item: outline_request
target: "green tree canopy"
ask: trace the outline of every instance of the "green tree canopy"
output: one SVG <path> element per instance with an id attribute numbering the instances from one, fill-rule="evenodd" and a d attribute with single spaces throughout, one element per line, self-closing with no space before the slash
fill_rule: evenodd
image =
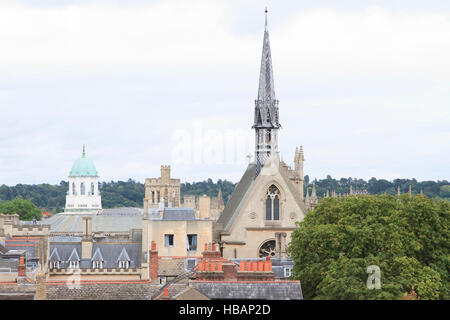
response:
<path id="1" fill-rule="evenodd" d="M 31 220 L 35 218 L 40 221 L 41 215 L 41 210 L 37 208 L 35 204 L 27 199 L 17 198 L 10 201 L 0 201 L 0 213 L 7 214 L 19 214 L 20 220 Z"/>
<path id="2" fill-rule="evenodd" d="M 339 199 L 333 198 L 324 198 L 321 204 L 308 214 L 293 233 L 289 249 L 295 263 L 293 271 L 294 278 L 301 281 L 304 297 L 308 299 L 399 299 L 413 288 L 421 299 L 450 299 L 450 278 L 449 274 L 450 258 L 450 232 L 449 228 L 450 202 L 444 200 L 438 201 L 422 196 L 409 197 L 405 195 L 398 197 L 387 195 L 358 195 Z M 378 266 L 380 270 L 381 289 L 369 289 L 366 284 L 369 276 L 366 269 L 372 265 Z"/>

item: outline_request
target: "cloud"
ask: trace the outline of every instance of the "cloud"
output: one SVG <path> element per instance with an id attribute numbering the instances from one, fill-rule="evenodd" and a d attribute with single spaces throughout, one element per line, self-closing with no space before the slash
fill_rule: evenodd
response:
<path id="1" fill-rule="evenodd" d="M 0 184 L 57 182 L 65 178 L 83 143 L 87 143 L 88 151 L 104 180 L 134 178 L 142 181 L 146 177 L 159 175 L 159 164 L 171 163 L 174 131 L 191 128 L 196 121 L 202 121 L 206 130 L 250 132 L 258 79 L 264 18 L 259 2 L 200 0 L 184 2 L 174 0 L 121 2 L 99 1 L 33 2 L 0 0 L 0 152 Z M 280 116 L 283 127 L 280 137 L 280 148 L 285 160 L 290 161 L 296 146 L 304 144 L 307 159 L 305 172 L 312 176 L 322 177 L 329 173 L 334 176 L 377 177 L 391 178 L 405 176 L 427 179 L 449 179 L 450 152 L 447 145 L 449 134 L 450 18 L 450 10 L 397 10 L 388 5 L 372 6 L 346 2 L 340 6 L 326 2 L 316 6 L 301 7 L 296 0 L 270 4 L 269 25 L 277 95 L 280 100 Z M 236 181 L 242 174 L 250 147 L 234 158 L 242 157 L 235 164 L 191 163 L 172 169 L 178 176 L 189 181 L 209 178 L 226 178 Z"/>

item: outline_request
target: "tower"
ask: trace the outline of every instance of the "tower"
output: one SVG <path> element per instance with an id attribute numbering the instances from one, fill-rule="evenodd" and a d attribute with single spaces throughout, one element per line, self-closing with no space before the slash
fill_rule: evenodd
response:
<path id="1" fill-rule="evenodd" d="M 69 189 L 67 193 L 64 213 L 73 213 L 86 214 L 91 213 L 93 214 L 97 213 L 102 209 L 100 193 L 98 189 L 99 177 L 93 161 L 86 156 L 85 146 L 83 145 L 82 157 L 76 160 L 73 165 L 69 175 Z"/>
<path id="2" fill-rule="evenodd" d="M 269 36 L 267 25 L 267 10 L 266 8 L 265 25 L 259 81 L 258 95 L 255 101 L 255 106 L 254 125 L 251 127 L 255 129 L 255 154 L 256 166 L 255 177 L 259 174 L 267 159 L 273 154 L 277 155 L 278 149 L 278 130 L 281 126 L 279 123 L 278 100 L 276 100 L 275 93 L 271 55 Z"/>

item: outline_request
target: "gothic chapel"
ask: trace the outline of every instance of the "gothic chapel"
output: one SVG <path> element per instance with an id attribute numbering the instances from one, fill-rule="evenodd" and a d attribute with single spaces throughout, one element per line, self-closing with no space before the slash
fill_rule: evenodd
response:
<path id="1" fill-rule="evenodd" d="M 258 95 L 255 104 L 254 123 L 252 127 L 255 131 L 255 161 L 250 163 L 218 219 L 214 232 L 214 237 L 219 244 L 225 258 L 278 257 L 284 259 L 290 257 L 286 247 L 290 241 L 291 233 L 296 227 L 295 223 L 303 220 L 307 211 L 303 197 L 303 167 L 304 157 L 302 147 L 296 149 L 293 169 L 279 159 L 278 144 L 278 131 L 280 127 L 278 102 L 275 93 L 269 36 L 267 25 L 267 9 L 260 71 Z"/>

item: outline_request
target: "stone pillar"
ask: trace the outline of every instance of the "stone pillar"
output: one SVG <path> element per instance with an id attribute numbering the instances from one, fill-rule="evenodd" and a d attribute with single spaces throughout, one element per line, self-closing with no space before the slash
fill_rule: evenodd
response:
<path id="1" fill-rule="evenodd" d="M 82 255 L 82 259 L 91 259 L 92 255 L 92 249 L 93 245 L 92 236 L 92 217 L 83 217 L 83 230 L 82 247 L 81 251 Z"/>
<path id="2" fill-rule="evenodd" d="M 36 276 L 36 294 L 35 299 L 38 300 L 46 300 L 46 277 L 45 273 L 40 270 L 39 270 Z"/>

